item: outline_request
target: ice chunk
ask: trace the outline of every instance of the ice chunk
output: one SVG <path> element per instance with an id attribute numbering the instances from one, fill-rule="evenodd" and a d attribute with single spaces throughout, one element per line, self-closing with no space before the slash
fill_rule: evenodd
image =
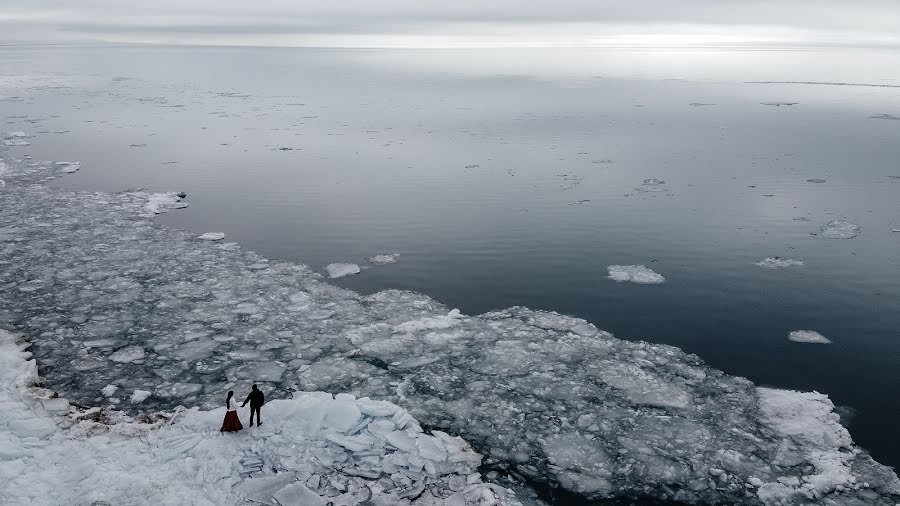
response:
<path id="1" fill-rule="evenodd" d="M 151 395 L 151 391 L 137 389 L 132 392 L 131 401 L 133 403 L 140 403 L 147 399 Z"/>
<path id="2" fill-rule="evenodd" d="M 101 389 L 102 394 L 107 397 L 112 397 L 118 389 L 118 386 L 111 384 L 110 384 Z"/>
<path id="3" fill-rule="evenodd" d="M 829 344 L 831 341 L 816 331 L 808 330 L 797 330 L 789 333 L 788 339 L 795 342 L 808 343 Z"/>
<path id="4" fill-rule="evenodd" d="M 455 325 L 458 320 L 462 317 L 458 309 L 453 309 L 446 315 L 432 317 L 409 321 L 403 323 L 395 326 L 394 331 L 398 333 L 411 333 L 426 330 L 447 329 Z"/>
<path id="5" fill-rule="evenodd" d="M 171 192 L 165 193 L 155 193 L 146 195 L 146 202 L 143 207 L 145 211 L 152 214 L 160 214 L 165 212 L 169 209 L 188 207 L 187 203 L 182 202 L 183 194 Z"/>
<path id="6" fill-rule="evenodd" d="M 225 233 L 217 232 L 208 232 L 198 236 L 198 239 L 208 241 L 219 241 L 224 239 L 226 235 Z"/>
<path id="7" fill-rule="evenodd" d="M 395 263 L 399 257 L 399 253 L 394 253 L 390 254 L 380 254 L 367 258 L 367 261 L 371 263 L 380 265 L 387 264 Z"/>
<path id="8" fill-rule="evenodd" d="M 7 146 L 16 147 L 25 146 L 29 146 L 31 143 L 22 139 L 16 138 L 11 139 L 7 139 L 3 141 L 3 144 Z"/>
<path id="9" fill-rule="evenodd" d="M 56 162 L 56 165 L 60 167 L 60 171 L 64 173 L 73 173 L 78 171 L 81 167 L 81 162 Z"/>
<path id="10" fill-rule="evenodd" d="M 643 265 L 608 265 L 609 278 L 619 282 L 631 282 L 639 284 L 660 284 L 665 282 L 665 278 L 661 275 Z"/>
<path id="11" fill-rule="evenodd" d="M 326 266 L 326 270 L 330 278 L 338 278 L 350 275 L 354 275 L 360 273 L 360 268 L 357 264 L 345 263 L 331 263 Z"/>
<path id="12" fill-rule="evenodd" d="M 275 494 L 274 497 L 280 505 L 326 506 L 329 502 L 317 494 L 309 489 L 304 485 L 300 483 L 294 483 L 284 487 Z"/>
<path id="13" fill-rule="evenodd" d="M 804 266 L 804 261 L 778 257 L 770 257 L 754 264 L 760 267 L 771 269 L 785 268 L 795 266 Z"/>
<path id="14" fill-rule="evenodd" d="M 125 363 L 133 362 L 139 360 L 145 359 L 145 351 L 142 347 L 136 346 L 128 346 L 117 351 L 111 354 L 108 358 L 114 362 Z"/>
<path id="15" fill-rule="evenodd" d="M 848 221 L 840 220 L 834 220 L 820 227 L 820 232 L 813 234 L 826 239 L 851 239 L 856 237 L 861 233 L 861 229 L 860 225 Z"/>
<path id="16" fill-rule="evenodd" d="M 326 413 L 325 420 L 326 426 L 341 432 L 346 432 L 358 424 L 361 417 L 361 413 L 355 402 L 339 402 L 337 401 L 330 404 Z"/>

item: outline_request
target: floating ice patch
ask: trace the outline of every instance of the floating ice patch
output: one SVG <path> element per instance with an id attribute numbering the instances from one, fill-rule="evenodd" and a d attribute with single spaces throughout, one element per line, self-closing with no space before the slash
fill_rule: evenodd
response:
<path id="1" fill-rule="evenodd" d="M 31 136 L 22 131 L 12 131 L 14 132 L 10 132 L 6 133 L 6 137 L 11 139 L 12 138 L 27 138 L 31 137 Z"/>
<path id="2" fill-rule="evenodd" d="M 143 390 L 134 390 L 130 399 L 132 403 L 140 403 L 147 399 L 151 395 L 150 391 Z"/>
<path id="3" fill-rule="evenodd" d="M 367 258 L 367 261 L 374 264 L 381 265 L 387 264 L 396 263 L 399 257 L 399 253 L 394 253 L 390 254 L 380 254 Z"/>
<path id="4" fill-rule="evenodd" d="M 665 277 L 643 265 L 611 265 L 607 267 L 609 273 L 608 278 L 618 282 L 631 282 L 639 284 L 660 284 L 665 282 Z"/>
<path id="5" fill-rule="evenodd" d="M 772 269 L 785 268 L 795 266 L 803 266 L 804 262 L 800 260 L 790 259 L 778 257 L 770 257 L 754 264 L 764 268 Z"/>
<path id="6" fill-rule="evenodd" d="M 62 162 L 56 162 L 55 165 L 59 167 L 61 172 L 66 173 L 73 173 L 79 170 L 81 166 L 81 162 L 76 162 L 64 161 Z"/>
<path id="7" fill-rule="evenodd" d="M 109 397 L 113 396 L 118 389 L 117 385 L 110 384 L 101 389 L 101 392 L 104 396 Z"/>
<path id="8" fill-rule="evenodd" d="M 656 178 L 647 178 L 649 179 L 644 179 L 642 184 L 640 187 L 634 188 L 638 191 L 643 192 L 659 192 L 666 191 L 665 185 L 666 181 Z"/>
<path id="9" fill-rule="evenodd" d="M 821 227 L 819 232 L 812 234 L 825 239 L 851 239 L 856 237 L 861 233 L 861 229 L 860 225 L 848 221 L 840 220 L 834 220 Z"/>
<path id="10" fill-rule="evenodd" d="M 799 330 L 789 332 L 788 339 L 795 342 L 804 343 L 831 344 L 831 341 L 817 332 L 809 330 Z"/>
<path id="11" fill-rule="evenodd" d="M 893 120 L 895 120 L 900 121 L 900 116 L 897 116 L 889 114 L 879 114 L 868 117 L 871 119 Z"/>
<path id="12" fill-rule="evenodd" d="M 141 360 L 145 358 L 145 352 L 143 348 L 138 346 L 130 346 L 121 349 L 113 353 L 109 357 L 109 359 L 115 362 L 124 363 L 129 363 L 137 360 Z"/>
<path id="13" fill-rule="evenodd" d="M 333 263 L 327 265 L 325 268 L 330 278 L 338 278 L 350 275 L 354 275 L 360 273 L 360 268 L 357 264 L 347 263 Z"/>
<path id="14" fill-rule="evenodd" d="M 217 232 L 209 232 L 199 235 L 197 239 L 208 241 L 219 241 L 224 239 L 226 235 L 225 233 Z"/>
<path id="15" fill-rule="evenodd" d="M 12 147 L 29 146 L 30 142 L 17 138 L 7 139 L 3 141 L 4 145 Z"/>

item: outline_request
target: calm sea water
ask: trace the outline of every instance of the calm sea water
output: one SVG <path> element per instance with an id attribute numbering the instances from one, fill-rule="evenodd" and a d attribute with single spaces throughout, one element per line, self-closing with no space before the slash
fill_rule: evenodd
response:
<path id="1" fill-rule="evenodd" d="M 399 252 L 397 264 L 372 267 L 335 283 L 366 293 L 394 287 L 422 292 L 471 314 L 518 304 L 577 315 L 621 337 L 675 345 L 701 356 L 711 365 L 765 385 L 825 392 L 842 408 L 854 439 L 885 464 L 900 465 L 896 420 L 900 418 L 900 232 L 900 149 L 900 107 L 900 54 L 888 51 L 592 50 L 583 49 L 425 50 L 216 49 L 188 47 L 22 47 L 0 49 L 0 118 L 5 130 L 29 129 L 37 134 L 28 148 L 15 148 L 38 159 L 81 160 L 83 170 L 54 184 L 67 188 L 116 191 L 134 187 L 188 192 L 191 208 L 161 216 L 160 221 L 198 232 L 217 231 L 267 256 L 303 262 L 319 269 L 332 262 L 365 263 L 366 256 Z M 645 264 L 668 278 L 663 286 L 620 285 L 606 278 L 609 264 Z M 850 240 L 825 240 L 810 234 L 834 218 L 861 224 L 862 234 Z M 788 342 L 789 331 L 814 329 L 834 341 L 829 346 Z M 773 271 L 753 264 L 772 255 L 804 260 L 805 266 Z M 638 191 L 647 178 L 664 179 L 661 192 Z"/>

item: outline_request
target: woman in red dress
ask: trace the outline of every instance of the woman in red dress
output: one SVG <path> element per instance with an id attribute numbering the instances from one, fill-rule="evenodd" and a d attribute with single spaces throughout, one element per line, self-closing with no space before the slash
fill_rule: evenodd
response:
<path id="1" fill-rule="evenodd" d="M 236 409 L 236 402 L 232 404 L 232 399 L 234 395 L 233 391 L 229 391 L 227 396 L 226 403 L 227 410 L 220 433 L 221 432 L 241 431 L 243 427 L 238 417 Z"/>

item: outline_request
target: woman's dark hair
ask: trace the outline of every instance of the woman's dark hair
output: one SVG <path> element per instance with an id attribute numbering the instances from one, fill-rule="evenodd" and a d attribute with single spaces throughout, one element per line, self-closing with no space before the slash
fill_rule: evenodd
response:
<path id="1" fill-rule="evenodd" d="M 230 401 L 230 400 L 234 395 L 233 391 L 229 391 L 227 395 L 226 402 L 226 406 L 228 406 Z"/>

